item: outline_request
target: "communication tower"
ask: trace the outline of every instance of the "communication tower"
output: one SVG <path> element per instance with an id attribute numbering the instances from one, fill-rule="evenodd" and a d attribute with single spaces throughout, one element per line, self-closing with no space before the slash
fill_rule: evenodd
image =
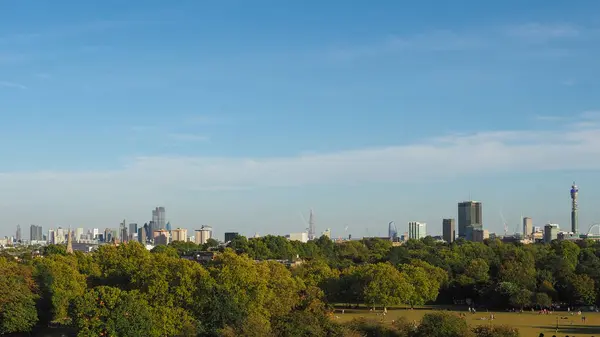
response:
<path id="1" fill-rule="evenodd" d="M 578 235 L 578 192 L 579 190 L 577 185 L 573 181 L 573 186 L 572 184 L 570 192 L 571 202 L 571 231 L 576 235 Z"/>

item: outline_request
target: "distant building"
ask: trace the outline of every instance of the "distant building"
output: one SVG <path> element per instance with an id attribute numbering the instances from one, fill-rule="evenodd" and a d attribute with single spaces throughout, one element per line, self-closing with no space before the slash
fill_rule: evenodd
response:
<path id="1" fill-rule="evenodd" d="M 169 232 L 164 229 L 160 229 L 162 230 L 154 231 L 154 234 L 153 232 L 154 245 L 168 245 L 170 237 L 170 236 Z"/>
<path id="2" fill-rule="evenodd" d="M 143 243 L 141 244 L 146 244 L 147 241 L 146 230 L 144 227 L 140 227 L 138 230 L 138 237 L 137 235 L 138 242 Z"/>
<path id="3" fill-rule="evenodd" d="M 458 204 L 458 231 L 459 237 L 467 238 L 467 228 L 469 225 L 482 224 L 482 203 L 475 201 L 465 201 Z"/>
<path id="4" fill-rule="evenodd" d="M 21 226 L 19 225 L 17 225 L 16 235 L 15 237 L 15 241 L 20 242 L 22 241 L 22 237 Z"/>
<path id="5" fill-rule="evenodd" d="M 322 234 L 322 236 L 324 236 L 330 239 L 331 237 L 331 229 L 326 229 Z"/>
<path id="6" fill-rule="evenodd" d="M 130 240 L 134 240 L 138 233 L 138 227 L 137 223 L 129 223 L 129 238 Z"/>
<path id="7" fill-rule="evenodd" d="M 472 241 L 475 242 L 483 242 L 484 240 L 489 238 L 489 234 L 488 230 L 485 230 L 481 228 L 474 228 L 472 232 Z"/>
<path id="8" fill-rule="evenodd" d="M 298 233 L 291 233 L 288 235 L 286 235 L 286 238 L 291 241 L 299 241 L 304 243 L 308 242 L 309 238 L 308 233 L 306 232 L 302 232 Z"/>
<path id="9" fill-rule="evenodd" d="M 206 243 L 208 239 L 212 238 L 212 227 L 208 226 L 202 226 L 200 229 L 195 231 L 195 243 L 199 245 L 204 244 Z"/>
<path id="10" fill-rule="evenodd" d="M 30 226 L 30 241 L 43 241 L 43 237 L 42 226 L 38 226 L 33 224 L 31 225 Z"/>
<path id="11" fill-rule="evenodd" d="M 418 240 L 419 239 L 424 238 L 427 236 L 426 231 L 426 223 L 414 222 L 409 222 L 409 239 L 414 239 Z"/>
<path id="12" fill-rule="evenodd" d="M 532 218 L 528 217 L 524 217 L 523 220 L 523 237 L 526 238 L 531 238 L 534 232 Z"/>
<path id="13" fill-rule="evenodd" d="M 463 238 L 469 241 L 474 241 L 473 233 L 474 231 L 483 230 L 483 228 L 482 224 L 471 224 L 466 227 L 465 235 Z"/>
<path id="14" fill-rule="evenodd" d="M 75 229 L 75 234 L 73 238 L 73 241 L 76 242 L 80 242 L 82 239 L 83 234 L 85 229 L 80 227 Z"/>
<path id="15" fill-rule="evenodd" d="M 447 242 L 447 243 L 451 243 L 454 242 L 456 236 L 455 223 L 455 219 L 443 219 L 443 240 Z"/>
<path id="16" fill-rule="evenodd" d="M 185 242 L 187 239 L 187 229 L 177 228 L 178 229 L 171 230 L 171 233 L 172 241 L 181 241 Z"/>
<path id="17" fill-rule="evenodd" d="M 545 243 L 549 243 L 553 241 L 554 240 L 558 239 L 559 226 L 556 224 L 546 224 L 544 228 L 544 241 Z"/>
<path id="18" fill-rule="evenodd" d="M 226 232 L 224 235 L 224 242 L 228 242 L 232 241 L 235 237 L 239 236 L 239 233 L 235 232 Z"/>
<path id="19" fill-rule="evenodd" d="M 152 212 L 152 221 L 151 230 L 154 231 L 162 229 L 166 229 L 166 225 L 165 208 L 163 207 L 156 207 Z"/>

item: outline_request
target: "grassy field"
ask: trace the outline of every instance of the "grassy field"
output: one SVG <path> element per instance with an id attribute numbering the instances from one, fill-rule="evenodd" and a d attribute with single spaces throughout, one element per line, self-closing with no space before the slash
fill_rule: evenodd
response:
<path id="1" fill-rule="evenodd" d="M 563 337 L 567 335 L 575 337 L 589 337 L 593 336 L 600 337 L 600 313 L 584 313 L 581 315 L 586 317 L 586 323 L 581 322 L 581 316 L 576 315 L 572 316 L 565 312 L 557 312 L 553 314 L 541 315 L 536 312 L 513 313 L 503 312 L 493 312 L 496 318 L 492 321 L 489 320 L 491 312 L 479 312 L 475 314 L 470 314 L 464 309 L 460 311 L 454 310 L 447 310 L 458 314 L 462 312 L 466 313 L 467 322 L 472 326 L 493 324 L 496 325 L 508 325 L 518 328 L 522 337 L 537 337 L 541 331 L 548 337 L 555 335 L 558 337 Z M 341 322 L 346 322 L 359 317 L 371 318 L 384 321 L 389 324 L 399 317 L 405 317 L 410 321 L 414 320 L 418 322 L 424 314 L 435 311 L 431 308 L 421 308 L 412 310 L 408 309 L 400 309 L 388 310 L 386 317 L 362 308 L 360 309 L 345 309 L 343 315 L 340 309 L 336 310 L 335 319 Z M 558 334 L 556 331 L 558 317 Z"/>

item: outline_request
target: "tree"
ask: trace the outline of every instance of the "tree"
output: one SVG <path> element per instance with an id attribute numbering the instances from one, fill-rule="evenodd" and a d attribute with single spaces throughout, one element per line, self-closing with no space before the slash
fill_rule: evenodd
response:
<path id="1" fill-rule="evenodd" d="M 416 290 L 408 280 L 406 275 L 401 273 L 394 267 L 390 264 L 386 263 L 379 263 L 374 265 L 366 265 L 362 271 L 365 285 L 364 290 L 364 296 L 365 302 L 374 307 L 380 305 L 385 308 L 392 305 L 397 305 L 407 303 L 414 297 Z"/>
<path id="2" fill-rule="evenodd" d="M 534 304 L 542 308 L 547 308 L 551 306 L 552 304 L 552 300 L 548 294 L 541 292 L 539 292 L 534 295 L 533 304 Z"/>
<path id="3" fill-rule="evenodd" d="M 573 275 L 569 277 L 567 286 L 569 297 L 573 304 L 588 305 L 594 304 L 596 299 L 596 293 L 594 281 L 588 276 L 584 274 L 580 275 Z"/>
<path id="4" fill-rule="evenodd" d="M 162 336 L 153 332 L 153 319 L 151 313 L 151 308 L 139 293 L 123 291 L 117 288 L 100 286 L 75 299 L 71 312 L 74 323 L 78 330 L 78 337 L 99 336 L 115 336 L 126 337 L 149 336 Z"/>
<path id="5" fill-rule="evenodd" d="M 408 292 L 409 296 L 406 302 L 412 306 L 421 305 L 431 301 L 435 301 L 439 293 L 440 285 L 439 281 L 428 274 L 424 268 L 419 267 L 412 265 L 402 265 L 400 269 L 405 278 L 415 291 Z"/>
<path id="6" fill-rule="evenodd" d="M 32 271 L 30 267 L 7 261 L 5 258 L 0 258 L 0 299 L 0 334 L 31 331 L 38 321 L 38 317 L 36 307 L 36 301 L 38 297 L 36 293 L 37 288 L 32 276 Z"/>
<path id="7" fill-rule="evenodd" d="M 522 309 L 526 306 L 527 306 L 531 304 L 532 296 L 532 292 L 526 289 L 519 289 L 519 290 L 512 294 L 510 297 L 509 301 L 512 306 Z"/>
<path id="8" fill-rule="evenodd" d="M 87 287 L 85 276 L 79 273 L 77 269 L 77 260 L 75 256 L 51 255 L 41 259 L 37 259 L 35 262 L 34 274 L 40 289 L 42 297 L 40 311 L 44 320 L 64 324 L 69 322 L 68 308 L 72 300 L 83 295 Z"/>
<path id="9" fill-rule="evenodd" d="M 475 335 L 473 333 L 469 328 L 465 320 L 452 314 L 445 312 L 433 313 L 425 314 L 422 319 L 420 324 L 417 329 L 415 337 L 471 337 Z"/>

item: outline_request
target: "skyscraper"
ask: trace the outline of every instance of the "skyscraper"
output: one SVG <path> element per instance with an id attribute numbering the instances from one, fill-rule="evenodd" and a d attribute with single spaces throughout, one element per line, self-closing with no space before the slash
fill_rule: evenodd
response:
<path id="1" fill-rule="evenodd" d="M 447 243 L 451 243 L 454 242 L 456 234 L 455 225 L 455 219 L 443 219 L 443 238 Z"/>
<path id="2" fill-rule="evenodd" d="M 571 230 L 576 236 L 579 234 L 578 231 L 578 186 L 573 181 L 573 186 L 572 184 L 570 192 L 571 200 Z"/>
<path id="3" fill-rule="evenodd" d="M 162 229 L 166 229 L 165 224 L 166 226 L 165 217 L 165 208 L 163 207 L 156 207 L 152 212 L 152 217 L 153 225 L 151 226 L 152 231 L 154 231 Z"/>
<path id="4" fill-rule="evenodd" d="M 84 232 L 84 228 L 78 227 L 80 228 L 76 228 L 74 235 L 74 239 L 73 237 L 74 242 L 80 242 Z"/>
<path id="5" fill-rule="evenodd" d="M 458 227 L 459 237 L 467 238 L 467 227 L 470 226 L 482 225 L 482 203 L 475 201 L 465 201 L 458 204 Z"/>
<path id="6" fill-rule="evenodd" d="M 409 239 L 413 239 L 418 240 L 426 237 L 426 223 L 414 222 L 409 222 Z"/>
<path id="7" fill-rule="evenodd" d="M 21 226 L 19 225 L 17 225 L 17 227 L 15 239 L 18 242 L 20 242 L 22 239 Z"/>
<path id="8" fill-rule="evenodd" d="M 31 225 L 30 226 L 30 241 L 42 241 L 43 239 L 42 226 L 38 226 L 33 224 Z"/>
<path id="9" fill-rule="evenodd" d="M 526 238 L 531 237 L 533 233 L 533 226 L 532 219 L 529 217 L 524 217 L 523 220 L 523 237 Z"/>

